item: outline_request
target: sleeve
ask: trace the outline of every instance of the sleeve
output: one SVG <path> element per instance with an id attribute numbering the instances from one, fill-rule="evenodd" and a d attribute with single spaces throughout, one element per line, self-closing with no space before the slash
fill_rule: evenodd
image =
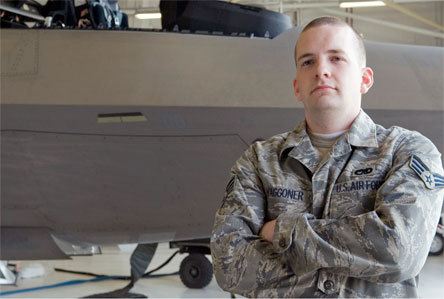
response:
<path id="1" fill-rule="evenodd" d="M 348 216 L 338 219 L 316 219 L 308 213 L 296 213 L 288 212 L 278 216 L 273 243 L 275 251 L 283 255 L 296 275 L 301 275 L 307 272 L 323 269 L 329 272 L 355 277 L 373 282 L 389 283 L 403 281 L 416 276 L 424 265 L 438 222 L 444 195 L 442 187 L 429 188 L 411 166 L 413 156 L 419 157 L 426 168 L 438 178 L 442 176 L 443 172 L 440 154 L 435 147 L 428 139 L 417 133 L 412 133 L 401 141 L 394 153 L 392 167 L 376 194 L 374 210 L 357 216 Z"/>
<path id="2" fill-rule="evenodd" d="M 294 275 L 283 260 L 281 255 L 275 253 L 270 243 L 261 239 L 258 235 L 260 230 L 264 223 L 266 206 L 262 184 L 257 173 L 254 156 L 254 150 L 250 147 L 231 170 L 231 177 L 221 207 L 217 210 L 211 241 L 211 251 L 215 276 L 220 287 L 227 291 L 249 297 L 265 296 L 270 297 L 278 297 L 277 289 L 286 289 L 281 286 L 288 284 Z"/>

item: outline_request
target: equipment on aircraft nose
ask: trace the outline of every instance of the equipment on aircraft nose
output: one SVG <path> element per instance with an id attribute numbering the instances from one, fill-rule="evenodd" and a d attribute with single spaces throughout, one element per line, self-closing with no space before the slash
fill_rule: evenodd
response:
<path id="1" fill-rule="evenodd" d="M 272 38 L 291 28 L 292 24 L 290 18 L 284 14 L 279 13 L 256 6 L 250 6 L 220 1 L 182 1 L 162 0 L 159 4 L 160 11 L 162 15 L 162 29 L 172 32 L 175 27 L 179 30 L 188 30 L 191 32 L 206 31 L 219 32 L 226 35 L 234 35 L 237 33 L 244 33 L 248 35 L 259 36 L 268 38 Z"/>

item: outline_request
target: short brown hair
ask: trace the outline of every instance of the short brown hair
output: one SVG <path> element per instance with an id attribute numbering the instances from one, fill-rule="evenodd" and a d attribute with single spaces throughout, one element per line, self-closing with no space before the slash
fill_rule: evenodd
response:
<path id="1" fill-rule="evenodd" d="M 315 19 L 309 22 L 303 29 L 300 34 L 312 28 L 324 25 L 328 25 L 343 26 L 350 28 L 353 32 L 357 43 L 357 48 L 358 60 L 359 58 L 365 67 L 366 64 L 366 53 L 364 45 L 363 39 L 359 33 L 352 27 L 347 23 L 341 19 L 336 17 L 328 16 L 324 16 Z M 295 47 L 294 54 L 294 58 L 297 66 L 297 55 L 296 51 L 298 42 L 297 40 Z"/>

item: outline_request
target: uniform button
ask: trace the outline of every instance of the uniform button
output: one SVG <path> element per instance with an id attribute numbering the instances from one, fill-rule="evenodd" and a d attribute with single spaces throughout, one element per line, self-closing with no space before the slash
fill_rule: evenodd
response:
<path id="1" fill-rule="evenodd" d="M 333 281 L 329 280 L 326 280 L 324 283 L 324 288 L 327 290 L 331 290 L 334 286 L 334 285 Z"/>
<path id="2" fill-rule="evenodd" d="M 286 240 L 283 238 L 282 237 L 279 241 L 279 246 L 283 248 L 287 247 L 286 246 Z"/>

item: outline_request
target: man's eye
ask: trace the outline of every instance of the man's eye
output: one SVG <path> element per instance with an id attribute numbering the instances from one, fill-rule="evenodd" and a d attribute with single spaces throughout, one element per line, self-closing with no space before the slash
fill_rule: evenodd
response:
<path id="1" fill-rule="evenodd" d="M 302 68 L 304 66 L 308 66 L 312 65 L 314 61 L 312 60 L 306 60 L 301 63 Z"/>
<path id="2" fill-rule="evenodd" d="M 331 56 L 331 61 L 334 61 L 335 62 L 343 60 L 342 57 L 337 56 L 333 56 L 332 58 Z"/>

